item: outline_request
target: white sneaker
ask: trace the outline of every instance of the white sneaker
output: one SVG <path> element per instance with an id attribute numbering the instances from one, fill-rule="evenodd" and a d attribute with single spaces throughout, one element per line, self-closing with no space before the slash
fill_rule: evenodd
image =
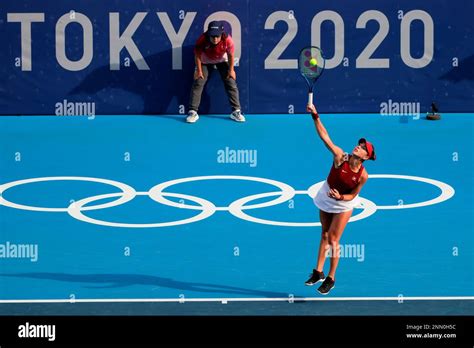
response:
<path id="1" fill-rule="evenodd" d="M 199 116 L 197 112 L 193 110 L 190 110 L 186 119 L 186 122 L 189 123 L 195 123 L 199 118 Z"/>
<path id="2" fill-rule="evenodd" d="M 230 118 L 236 121 L 237 122 L 245 122 L 246 120 L 244 116 L 241 112 L 241 110 L 236 110 L 231 113 Z"/>

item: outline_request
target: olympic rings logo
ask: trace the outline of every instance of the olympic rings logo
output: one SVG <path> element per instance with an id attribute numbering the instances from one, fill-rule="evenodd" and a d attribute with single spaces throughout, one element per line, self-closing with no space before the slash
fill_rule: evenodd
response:
<path id="1" fill-rule="evenodd" d="M 0 205 L 16 209 L 44 212 L 66 212 L 75 219 L 92 224 L 112 227 L 131 228 L 154 228 L 175 226 L 193 223 L 203 220 L 211 216 L 217 211 L 226 211 L 238 218 L 255 223 L 277 226 L 300 227 L 308 227 L 321 226 L 321 222 L 291 222 L 268 220 L 255 217 L 245 212 L 248 210 L 265 208 L 283 203 L 300 194 L 313 198 L 325 181 L 319 182 L 311 186 L 306 190 L 296 190 L 289 185 L 275 180 L 257 177 L 230 175 L 212 175 L 175 179 L 158 184 L 146 192 L 138 192 L 129 185 L 119 182 L 100 178 L 67 176 L 33 178 L 15 181 L 0 185 Z M 72 203 L 67 207 L 59 208 L 40 207 L 20 204 L 9 201 L 2 195 L 9 189 L 19 186 L 34 183 L 52 181 L 83 181 L 100 183 L 118 188 L 122 192 L 105 194 L 88 197 Z M 93 210 L 105 209 L 118 206 L 133 200 L 137 196 L 147 196 L 158 203 L 176 208 L 194 210 L 198 212 L 195 216 L 177 221 L 137 224 L 105 221 L 88 217 L 85 212 Z M 227 206 L 218 206 L 206 199 L 190 195 L 164 191 L 170 187 L 184 183 L 194 182 L 204 180 L 236 180 L 258 182 L 274 186 L 278 191 L 256 194 L 238 199 Z M 360 197 L 360 206 L 355 208 L 363 210 L 350 218 L 349 223 L 369 217 L 378 210 L 393 209 L 406 209 L 427 206 L 443 202 L 454 196 L 455 190 L 450 185 L 436 180 L 413 176 L 386 174 L 368 175 L 372 179 L 398 179 L 416 181 L 434 185 L 442 191 L 437 197 L 423 202 L 401 205 L 377 205 L 368 199 Z M 169 200 L 167 196 L 197 203 L 194 205 L 186 204 Z M 254 201 L 268 197 L 277 197 L 266 202 L 255 204 L 248 204 Z M 107 203 L 93 205 L 88 204 L 98 201 L 111 198 L 117 198 Z"/>

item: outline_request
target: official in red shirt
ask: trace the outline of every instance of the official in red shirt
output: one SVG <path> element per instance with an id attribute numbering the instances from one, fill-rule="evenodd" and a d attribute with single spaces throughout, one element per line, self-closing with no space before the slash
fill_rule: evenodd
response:
<path id="1" fill-rule="evenodd" d="M 202 93 L 209 76 L 215 68 L 219 71 L 222 80 L 232 109 L 231 118 L 238 122 L 245 122 L 245 118 L 241 111 L 239 97 L 239 92 L 236 81 L 236 74 L 234 68 L 234 44 L 230 35 L 225 33 L 223 23 L 219 21 L 214 21 L 209 23 L 208 30 L 199 37 L 196 43 L 194 51 L 196 68 L 194 74 L 194 80 L 191 92 L 188 115 L 186 119 L 187 123 L 195 123 L 199 118 L 198 111 L 201 100 Z"/>
<path id="2" fill-rule="evenodd" d="M 364 160 L 376 160 L 374 145 L 364 138 L 360 139 L 351 154 L 346 153 L 332 142 L 324 126 L 314 105 L 307 105 L 307 111 L 311 112 L 318 135 L 333 155 L 333 161 L 328 177 L 314 198 L 314 203 L 319 209 L 320 219 L 322 227 L 322 234 L 319 248 L 317 264 L 310 277 L 304 284 L 311 286 L 324 280 L 318 291 L 325 296 L 335 286 L 335 275 L 340 253 L 340 240 L 344 230 L 352 214 L 353 208 L 359 204 L 359 194 L 369 175 L 363 165 Z M 330 250 L 330 268 L 328 276 L 324 276 L 323 269 L 328 250 Z"/>

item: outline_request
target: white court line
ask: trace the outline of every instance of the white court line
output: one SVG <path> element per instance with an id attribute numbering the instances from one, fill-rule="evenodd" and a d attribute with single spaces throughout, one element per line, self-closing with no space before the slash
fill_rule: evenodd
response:
<path id="1" fill-rule="evenodd" d="M 458 296 L 436 297 L 400 297 L 395 297 L 312 297 L 302 297 L 266 298 L 184 298 L 178 299 L 174 298 L 162 299 L 157 298 L 129 299 L 50 299 L 24 300 L 0 300 L 0 304 L 17 303 L 68 303 L 72 304 L 77 303 L 152 303 L 172 303 L 201 302 L 269 302 L 276 301 L 274 302 L 323 301 L 397 301 L 401 300 L 406 301 L 422 301 L 433 300 L 437 301 L 442 300 L 474 300 L 474 296 Z"/>

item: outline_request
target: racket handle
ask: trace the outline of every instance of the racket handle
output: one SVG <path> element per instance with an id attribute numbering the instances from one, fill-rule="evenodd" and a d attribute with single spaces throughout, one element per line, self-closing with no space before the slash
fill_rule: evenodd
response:
<path id="1" fill-rule="evenodd" d="M 314 104 L 313 103 L 313 93 L 311 92 L 309 92 L 308 97 L 308 105 Z"/>

